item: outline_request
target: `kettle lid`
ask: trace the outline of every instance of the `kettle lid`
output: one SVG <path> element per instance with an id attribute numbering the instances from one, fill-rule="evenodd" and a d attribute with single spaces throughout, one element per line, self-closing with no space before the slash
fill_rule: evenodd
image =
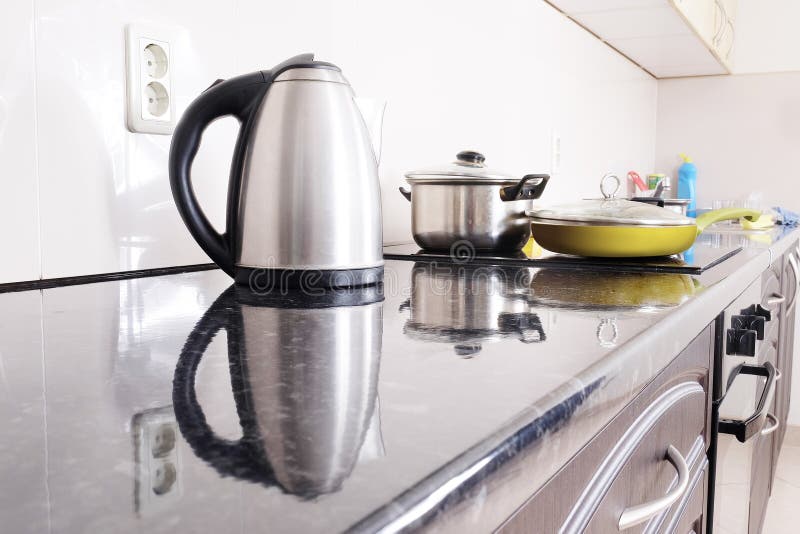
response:
<path id="1" fill-rule="evenodd" d="M 305 53 L 290 58 L 280 63 L 268 71 L 262 71 L 267 79 L 271 78 L 274 79 L 284 72 L 291 69 L 304 68 L 312 68 L 333 70 L 337 72 L 341 72 L 340 68 L 332 63 L 314 60 L 314 53 Z"/>

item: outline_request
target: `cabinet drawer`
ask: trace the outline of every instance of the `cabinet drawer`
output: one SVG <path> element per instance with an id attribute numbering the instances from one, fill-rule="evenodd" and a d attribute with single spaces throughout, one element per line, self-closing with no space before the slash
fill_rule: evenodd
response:
<path id="1" fill-rule="evenodd" d="M 666 457 L 671 444 L 687 465 L 691 481 L 705 465 L 710 413 L 708 388 L 711 378 L 712 330 L 709 326 L 620 413 L 542 488 L 517 510 L 497 531 L 504 533 L 524 533 L 587 532 L 618 533 L 620 518 L 625 509 L 661 498 L 675 488 L 678 481 L 677 469 Z M 669 504 L 649 522 L 636 525 L 624 532 L 663 532 L 690 491 L 686 486 L 677 502 Z"/>
<path id="2" fill-rule="evenodd" d="M 702 469 L 696 478 L 690 494 L 687 499 L 683 502 L 670 522 L 666 525 L 662 531 L 666 533 L 687 534 L 704 534 L 706 531 L 706 517 L 705 513 L 707 497 L 708 477 L 707 469 Z"/>
<path id="3" fill-rule="evenodd" d="M 695 382 L 682 382 L 663 394 L 642 410 L 642 415 L 638 418 L 601 465 L 592 482 L 583 492 L 566 523 L 565 532 L 595 532 L 599 533 L 632 532 L 645 532 L 647 521 L 622 529 L 624 520 L 637 505 L 656 502 L 667 495 L 677 495 L 677 503 L 672 503 L 655 515 L 656 521 L 665 517 L 686 496 L 688 489 L 678 490 L 680 467 L 687 469 L 680 478 L 687 485 L 692 474 L 690 462 L 698 466 L 698 459 L 705 460 L 704 422 L 705 398 L 703 390 Z M 651 426 L 644 436 L 638 436 L 639 427 Z M 675 455 L 671 461 L 666 461 L 671 445 Z M 604 479 L 611 477 L 618 472 L 609 486 Z M 623 452 L 628 446 L 632 449 L 627 454 Z"/>

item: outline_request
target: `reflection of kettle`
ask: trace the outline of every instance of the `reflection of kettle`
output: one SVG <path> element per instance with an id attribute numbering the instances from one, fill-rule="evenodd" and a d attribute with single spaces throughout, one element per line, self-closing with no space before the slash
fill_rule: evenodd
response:
<path id="1" fill-rule="evenodd" d="M 218 298 L 197 324 L 185 343 L 175 373 L 173 399 L 176 417 L 182 434 L 197 455 L 209 463 L 220 473 L 268 485 L 278 484 L 285 492 L 309 498 L 338 490 L 355 465 L 368 432 L 378 432 L 380 428 L 369 428 L 376 408 L 378 373 L 382 333 L 382 290 L 379 285 L 323 297 L 288 295 L 272 298 L 256 297 L 243 288 L 231 287 Z M 220 329 L 227 330 L 232 389 L 244 437 L 235 442 L 219 438 L 209 426 L 197 399 L 194 384 L 196 370 L 206 348 Z"/>
<path id="2" fill-rule="evenodd" d="M 169 158 L 169 172 L 174 201 L 193 237 L 214 262 L 239 282 L 249 284 L 251 276 L 264 276 L 288 286 L 319 287 L 357 286 L 378 282 L 383 273 L 381 205 L 377 164 L 367 127 L 355 103 L 352 89 L 337 66 L 314 60 L 312 53 L 291 58 L 269 71 L 261 71 L 217 82 L 206 90 L 187 109 L 174 131 Z M 233 157 L 228 194 L 226 232 L 219 235 L 202 211 L 192 189 L 190 171 L 203 131 L 214 119 L 231 115 L 241 122 Z"/>
<path id="3" fill-rule="evenodd" d="M 411 298 L 401 305 L 401 311 L 409 309 L 412 317 L 404 325 L 404 334 L 414 338 L 454 344 L 456 355 L 470 357 L 481 351 L 482 343 L 510 337 L 519 339 L 523 343 L 545 342 L 546 336 L 538 315 L 531 311 L 527 298 L 529 292 L 530 272 L 529 268 L 418 262 L 412 267 Z"/>

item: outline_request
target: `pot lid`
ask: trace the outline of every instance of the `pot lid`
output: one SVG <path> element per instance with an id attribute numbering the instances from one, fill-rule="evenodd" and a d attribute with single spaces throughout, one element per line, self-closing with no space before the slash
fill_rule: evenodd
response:
<path id="1" fill-rule="evenodd" d="M 406 178 L 409 183 L 469 183 L 482 184 L 495 183 L 510 184 L 518 182 L 519 178 L 509 174 L 488 168 L 485 163 L 485 155 L 475 151 L 466 150 L 458 153 L 454 162 L 447 164 L 405 173 Z"/>
<path id="2" fill-rule="evenodd" d="M 600 188 L 604 198 L 600 199 L 593 199 L 536 210 L 528 211 L 527 215 L 535 220 L 546 223 L 576 223 L 606 225 L 670 226 L 686 226 L 696 224 L 695 220 L 674 211 L 653 205 L 614 197 L 620 185 L 620 179 L 614 175 L 607 175 L 602 178 Z M 608 192 L 612 186 L 612 192 Z"/>

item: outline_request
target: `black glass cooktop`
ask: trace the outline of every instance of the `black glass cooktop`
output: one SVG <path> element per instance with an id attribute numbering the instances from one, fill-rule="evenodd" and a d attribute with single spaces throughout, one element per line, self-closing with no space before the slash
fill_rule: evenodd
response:
<path id="1" fill-rule="evenodd" d="M 742 247 L 728 247 L 714 248 L 702 245 L 693 247 L 682 254 L 662 257 L 636 258 L 592 258 L 564 255 L 541 249 L 531 255 L 522 252 L 506 255 L 498 253 L 484 253 L 457 249 L 452 252 L 444 251 L 422 251 L 415 243 L 384 246 L 384 259 L 418 261 L 443 261 L 463 263 L 498 264 L 533 267 L 540 267 L 637 272 L 662 272 L 686 274 L 700 274 L 726 260 L 741 251 Z"/>

